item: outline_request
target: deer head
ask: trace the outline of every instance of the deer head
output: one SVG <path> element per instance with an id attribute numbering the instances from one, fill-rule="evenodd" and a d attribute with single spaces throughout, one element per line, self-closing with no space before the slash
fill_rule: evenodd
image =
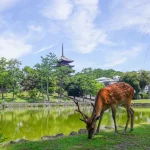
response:
<path id="1" fill-rule="evenodd" d="M 96 108 L 94 108 L 94 112 L 92 116 L 90 117 L 89 117 L 83 113 L 81 112 L 78 102 L 74 100 L 74 101 L 78 108 L 79 109 L 75 111 L 79 112 L 82 116 L 83 118 L 84 119 L 78 118 L 86 124 L 86 128 L 88 131 L 88 138 L 91 139 L 95 131 L 96 127 L 96 122 L 100 117 L 101 116 L 96 116 L 95 109 Z M 93 104 L 92 103 L 90 104 L 94 107 Z"/>

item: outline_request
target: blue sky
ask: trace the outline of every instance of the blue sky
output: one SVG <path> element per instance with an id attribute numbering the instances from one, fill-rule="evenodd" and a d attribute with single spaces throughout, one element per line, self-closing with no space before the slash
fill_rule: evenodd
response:
<path id="1" fill-rule="evenodd" d="M 17 58 L 22 61 L 23 66 L 27 65 L 34 66 L 35 64 L 40 62 L 40 56 L 45 56 L 47 53 L 52 52 L 56 54 L 58 58 L 61 56 L 61 45 L 64 44 L 64 50 L 65 56 L 73 60 L 74 60 L 75 70 L 80 71 L 84 68 L 90 67 L 94 68 L 111 69 L 126 71 L 139 70 L 141 69 L 150 70 L 149 59 L 150 61 L 150 11 L 150 0 L 80 0 L 0 0 L 0 57 L 13 58 Z"/>

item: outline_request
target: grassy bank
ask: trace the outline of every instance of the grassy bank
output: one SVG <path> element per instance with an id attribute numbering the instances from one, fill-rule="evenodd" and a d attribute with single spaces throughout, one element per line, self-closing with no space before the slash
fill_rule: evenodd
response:
<path id="1" fill-rule="evenodd" d="M 132 100 L 132 103 L 150 103 L 150 99 L 139 99 L 137 100 Z"/>
<path id="2" fill-rule="evenodd" d="M 27 92 L 22 92 L 22 96 L 20 97 L 16 95 L 15 94 L 15 99 L 12 101 L 12 93 L 8 93 L 4 95 L 4 101 L 6 102 L 19 102 L 20 103 L 21 102 L 26 103 L 39 102 L 43 102 L 43 98 L 41 94 L 38 98 L 38 96 L 35 98 L 30 98 Z M 55 102 L 60 101 L 60 98 L 56 92 L 55 94 L 51 95 L 50 96 L 50 100 L 51 102 Z M 61 100 L 66 101 L 68 101 L 68 99 L 64 97 L 62 97 Z M 47 98 L 46 94 L 45 93 L 44 96 L 46 100 Z M 2 98 L 0 96 L 0 102 L 2 102 Z"/>
<path id="3" fill-rule="evenodd" d="M 37 102 L 43 102 L 43 98 L 41 94 L 38 98 L 38 96 L 35 98 L 34 99 L 29 97 L 28 93 L 26 92 L 22 92 L 21 96 L 22 95 L 20 98 L 18 95 L 15 95 L 15 96 L 14 102 L 24 102 L 28 103 Z M 67 101 L 69 100 L 65 97 L 62 97 L 60 100 L 60 98 L 56 92 L 55 94 L 51 95 L 50 96 L 50 101 L 52 102 L 56 102 L 62 100 L 63 101 Z M 4 94 L 5 100 L 4 98 L 5 102 L 12 102 L 12 93 L 8 93 Z M 132 103 L 150 103 L 150 99 L 139 99 L 137 100 L 132 100 Z M 47 98 L 46 94 L 45 93 L 44 96 L 46 100 Z M 2 102 L 2 98 L 0 96 L 0 103 Z M 39 93 L 38 94 L 39 96 Z"/>
<path id="4" fill-rule="evenodd" d="M 123 136 L 119 130 L 120 134 L 116 135 L 115 137 L 114 132 L 115 131 L 101 131 L 101 133 L 93 138 L 91 140 L 87 139 L 87 135 L 82 135 L 66 137 L 56 139 L 41 141 L 36 141 L 21 143 L 14 144 L 2 146 L 0 148 L 2 150 L 101 150 L 121 150 L 146 150 L 150 149 L 150 124 L 145 124 L 147 125 L 142 125 L 138 127 L 136 127 L 132 133 L 128 133 L 124 135 Z"/>

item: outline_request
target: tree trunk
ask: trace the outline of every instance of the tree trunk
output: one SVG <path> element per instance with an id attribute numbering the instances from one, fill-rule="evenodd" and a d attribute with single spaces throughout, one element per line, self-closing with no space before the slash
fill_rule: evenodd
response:
<path id="1" fill-rule="evenodd" d="M 1 89 L 2 93 L 2 101 L 4 98 L 4 91 L 3 84 Z"/>
<path id="2" fill-rule="evenodd" d="M 60 98 L 62 98 L 62 78 L 60 78 Z"/>
<path id="3" fill-rule="evenodd" d="M 14 93 L 15 89 L 13 84 L 13 94 L 12 101 L 14 101 L 14 96 L 16 95 Z"/>
<path id="4" fill-rule="evenodd" d="M 44 100 L 43 88 L 43 84 L 41 82 L 41 87 L 42 99 Z"/>
<path id="5" fill-rule="evenodd" d="M 48 77 L 47 84 L 47 89 L 46 87 L 47 91 L 47 96 L 49 102 L 50 100 L 48 88 L 49 86 L 49 79 Z"/>

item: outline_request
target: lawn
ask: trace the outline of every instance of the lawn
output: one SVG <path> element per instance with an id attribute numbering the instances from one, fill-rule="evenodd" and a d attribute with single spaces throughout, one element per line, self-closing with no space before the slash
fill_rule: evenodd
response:
<path id="1" fill-rule="evenodd" d="M 130 102 L 135 103 L 150 103 L 150 99 L 140 99 L 136 100 L 133 100 Z"/>
<path id="2" fill-rule="evenodd" d="M 22 92 L 22 97 L 20 97 L 16 95 L 15 96 L 14 102 L 25 102 L 29 103 L 34 102 L 43 102 L 43 99 L 41 95 L 39 98 L 34 99 L 29 97 L 27 93 L 28 92 Z M 52 102 L 61 101 L 59 100 L 68 101 L 68 99 L 64 97 L 63 96 L 60 100 L 60 96 L 59 98 L 57 93 L 56 93 L 52 95 L 50 95 L 50 101 Z M 4 94 L 4 101 L 7 102 L 12 102 L 12 93 L 6 93 L 8 94 Z M 45 93 L 44 96 L 46 100 L 47 98 L 46 94 Z M 2 102 L 2 98 L 0 96 L 0 102 Z"/>
<path id="3" fill-rule="evenodd" d="M 94 136 L 91 140 L 87 139 L 87 135 L 83 134 L 84 135 L 71 136 L 42 141 L 35 141 L 25 142 L 21 143 L 4 145 L 0 147 L 1 150 L 101 150 L 149 150 L 150 148 L 150 124 L 144 124 L 135 128 L 133 132 L 122 135 L 120 130 L 118 135 L 114 135 L 114 131 L 101 131 L 100 134 Z"/>

